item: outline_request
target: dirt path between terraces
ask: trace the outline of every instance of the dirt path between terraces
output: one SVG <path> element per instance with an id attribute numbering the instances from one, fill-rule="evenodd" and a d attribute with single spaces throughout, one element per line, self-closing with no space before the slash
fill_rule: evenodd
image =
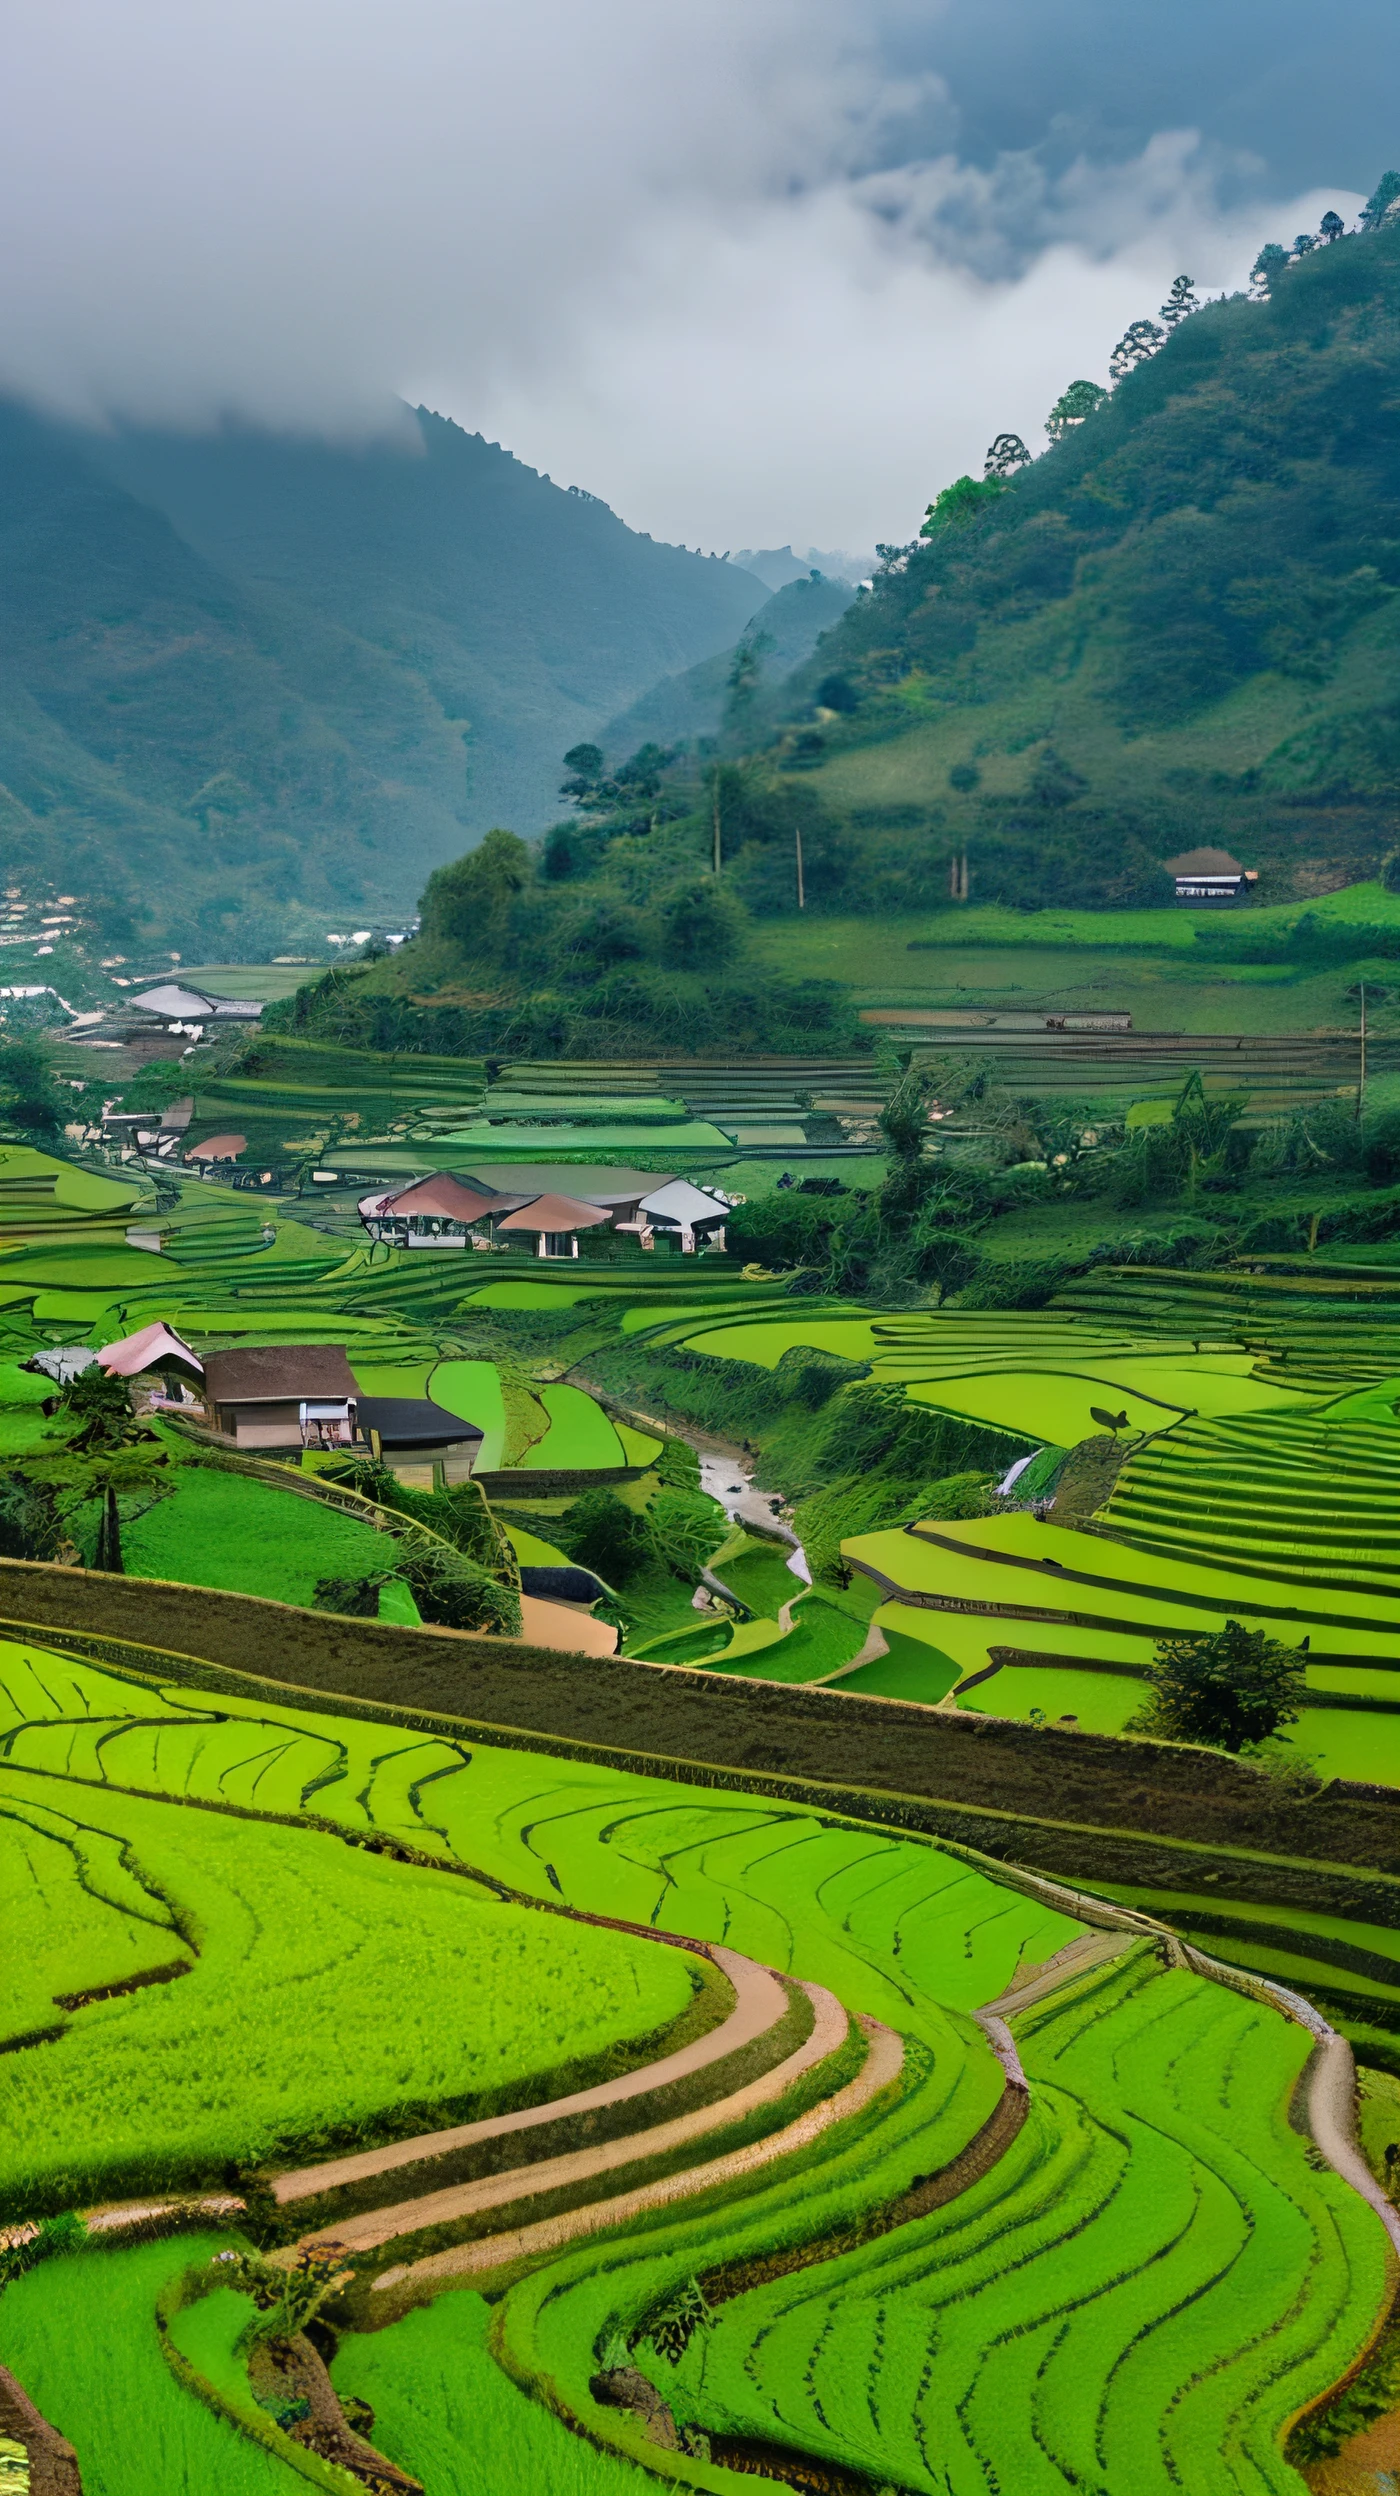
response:
<path id="1" fill-rule="evenodd" d="M 453 2248 L 411 2264 L 393 2266 L 373 2283 L 381 2291 L 405 2279 L 420 2281 L 486 2273 L 525 2257 L 552 2251 L 582 2236 L 607 2229 L 650 2211 L 738 2180 L 811 2143 L 825 2130 L 864 2109 L 881 2089 L 897 2078 L 905 2060 L 903 2042 L 898 2034 L 863 2014 L 857 2021 L 870 2049 L 857 2077 L 778 2132 L 725 2155 L 640 2188 L 513 2231 Z M 838 2013 L 845 2033 L 845 2014 L 829 1995 L 824 1998 Z M 808 1986 L 814 1996 L 824 1989 Z"/>
<path id="2" fill-rule="evenodd" d="M 786 2014 L 789 1998 L 773 1972 L 722 1945 L 710 1945 L 706 1953 L 734 1987 L 735 2007 L 720 2025 L 664 2058 L 586 2090 L 503 2115 L 395 2142 L 380 2148 L 276 2175 L 271 2183 L 276 2202 L 285 2205 L 451 2152 L 640 2096 L 701 2071 L 739 2051 L 772 2029 Z"/>
<path id="3" fill-rule="evenodd" d="M 1400 2256 L 1400 2216 L 1368 2168 L 1355 2140 L 1355 2067 L 1351 2047 L 1346 2039 L 1330 2028 L 1317 2040 L 1307 2101 L 1307 2120 L 1316 2145 L 1337 2174 L 1376 2211 L 1396 2253 Z"/>
<path id="4" fill-rule="evenodd" d="M 836 2051 L 848 2034 L 848 2017 L 835 1996 L 819 1985 L 804 1983 L 802 1988 L 814 2006 L 814 2025 L 807 2039 L 788 2058 L 726 2098 L 649 2129 L 515 2169 L 461 2183 L 404 2202 L 351 2216 L 301 2238 L 302 2245 L 330 2241 L 359 2253 L 429 2227 L 462 2221 L 520 2200 L 585 2184 L 616 2170 L 667 2154 L 778 2100 L 793 2083 Z M 572 2214 L 576 2229 L 582 2214 Z"/>

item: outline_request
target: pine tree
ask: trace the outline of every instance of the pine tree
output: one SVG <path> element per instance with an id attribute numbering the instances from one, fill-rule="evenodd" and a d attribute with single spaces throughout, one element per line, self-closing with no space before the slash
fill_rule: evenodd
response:
<path id="1" fill-rule="evenodd" d="M 1183 273 L 1174 279 L 1167 302 L 1160 309 L 1160 317 L 1170 331 L 1199 307 L 1199 300 L 1194 291 L 1194 280 Z"/>
<path id="2" fill-rule="evenodd" d="M 1165 341 L 1166 333 L 1154 323 L 1145 319 L 1132 323 L 1113 351 L 1109 361 L 1110 377 L 1116 384 L 1142 363 L 1151 358 Z"/>
<path id="3" fill-rule="evenodd" d="M 1079 379 L 1072 382 L 1061 395 L 1045 420 L 1045 429 L 1052 442 L 1059 442 L 1107 402 L 1110 394 L 1104 388 L 1087 380 Z"/>
<path id="4" fill-rule="evenodd" d="M 1019 433 L 1003 432 L 996 437 L 986 453 L 984 464 L 984 479 L 1007 480 L 1024 466 L 1030 464 L 1031 455 Z"/>

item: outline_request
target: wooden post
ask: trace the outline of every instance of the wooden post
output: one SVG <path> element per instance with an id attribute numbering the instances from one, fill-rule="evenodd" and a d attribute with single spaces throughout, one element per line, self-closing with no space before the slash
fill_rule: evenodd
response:
<path id="1" fill-rule="evenodd" d="M 721 872 L 721 824 L 718 774 L 717 769 L 712 787 L 713 805 L 713 872 L 718 879 Z"/>
<path id="2" fill-rule="evenodd" d="M 1359 1079 L 1357 1091 L 1356 1118 L 1359 1123 L 1364 1113 L 1364 1098 L 1367 1075 L 1367 1033 L 1365 984 L 1364 979 L 1360 983 L 1360 1050 Z"/>
<path id="3" fill-rule="evenodd" d="M 805 898 L 803 866 L 802 837 L 800 827 L 795 829 L 796 870 L 797 886 L 797 902 L 800 910 L 805 908 Z"/>

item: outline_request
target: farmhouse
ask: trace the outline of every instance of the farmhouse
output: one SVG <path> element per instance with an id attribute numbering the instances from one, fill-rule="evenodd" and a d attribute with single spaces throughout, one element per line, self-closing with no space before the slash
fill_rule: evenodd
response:
<path id="1" fill-rule="evenodd" d="M 496 1164 L 489 1177 L 483 1172 L 462 1173 L 463 1184 L 484 1193 L 512 1191 L 512 1210 L 546 1194 L 560 1193 L 609 1213 L 617 1224 L 633 1223 L 643 1196 L 669 1183 L 668 1174 L 637 1171 L 625 1166 L 587 1166 L 532 1164 Z"/>
<path id="2" fill-rule="evenodd" d="M 1218 848 L 1199 847 L 1163 862 L 1164 870 L 1174 878 L 1177 902 L 1198 906 L 1203 903 L 1233 903 L 1246 896 L 1257 880 L 1257 871 L 1248 870 L 1228 852 Z"/>
<path id="3" fill-rule="evenodd" d="M 513 1211 L 528 1200 L 525 1196 L 497 1191 L 485 1183 L 464 1184 L 448 1174 L 438 1174 L 400 1190 L 368 1196 L 360 1202 L 360 1217 L 371 1237 L 408 1249 L 462 1249 L 475 1240 L 485 1244 L 490 1221 Z"/>
<path id="4" fill-rule="evenodd" d="M 495 1225 L 500 1235 L 534 1235 L 538 1242 L 536 1254 L 540 1257 L 578 1257 L 578 1232 L 608 1222 L 608 1211 L 573 1197 L 549 1192 L 507 1215 Z"/>
<path id="5" fill-rule="evenodd" d="M 360 1392 L 342 1347 L 332 1345 L 243 1347 L 211 1355 L 205 1369 L 207 1398 L 217 1428 L 245 1450 L 285 1450 L 353 1445 Z"/>
<path id="6" fill-rule="evenodd" d="M 480 1428 L 450 1413 L 427 1397 L 364 1397 L 358 1400 L 357 1419 L 359 1436 L 376 1459 L 387 1463 L 404 1479 L 409 1469 L 422 1467 L 434 1483 L 448 1484 L 468 1480 L 485 1434 Z"/>
<path id="7" fill-rule="evenodd" d="M 676 1178 L 643 1198 L 639 1208 L 639 1221 L 645 1221 L 652 1229 L 679 1235 L 682 1253 L 694 1253 L 698 1238 L 704 1238 L 721 1251 L 725 1244 L 724 1226 L 729 1209 L 728 1203 L 692 1185 L 688 1180 Z"/>

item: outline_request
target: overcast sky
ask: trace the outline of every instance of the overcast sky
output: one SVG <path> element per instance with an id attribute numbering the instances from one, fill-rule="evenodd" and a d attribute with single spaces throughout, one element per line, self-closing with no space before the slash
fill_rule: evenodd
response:
<path id="1" fill-rule="evenodd" d="M 860 549 L 913 534 L 927 499 L 1008 427 L 1040 447 L 1040 418 L 1070 378 L 1099 377 L 1126 322 L 1155 310 L 1180 269 L 1211 291 L 1240 285 L 1264 239 L 1288 240 L 1332 204 L 1347 218 L 1400 150 L 1400 11 L 1388 0 L 1328 11 L 1294 0 L 732 0 L 78 0 L 10 1 L 0 106 L 0 382 L 69 411 L 205 424 L 224 414 L 339 433 L 382 427 L 395 394 L 429 403 L 555 477 L 602 494 L 633 526 L 704 549 L 784 543 Z"/>

